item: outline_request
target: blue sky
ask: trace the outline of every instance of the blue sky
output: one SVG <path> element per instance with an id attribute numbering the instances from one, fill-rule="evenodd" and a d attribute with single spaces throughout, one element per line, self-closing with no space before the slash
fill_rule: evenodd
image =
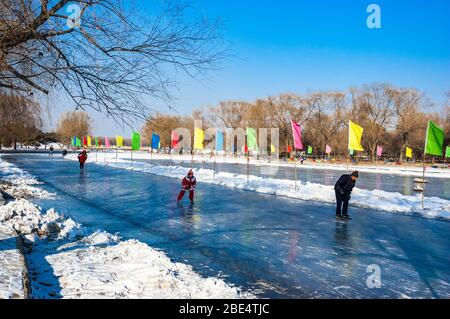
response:
<path id="1" fill-rule="evenodd" d="M 220 17 L 224 23 L 223 35 L 230 44 L 231 53 L 236 57 L 226 60 L 221 69 L 198 81 L 194 81 L 186 76 L 178 75 L 179 89 L 175 105 L 180 114 L 189 114 L 193 109 L 216 104 L 221 100 L 234 99 L 252 100 L 284 92 L 304 93 L 316 90 L 343 90 L 351 86 L 358 86 L 375 82 L 386 82 L 401 87 L 416 87 L 436 103 L 436 111 L 445 103 L 445 92 L 450 90 L 450 1 L 442 0 L 418 1 L 395 0 L 373 1 L 352 0 L 330 1 L 282 0 L 278 1 L 262 0 L 197 0 L 192 3 L 200 13 L 209 17 Z M 111 121 L 98 114 L 92 114 L 95 121 L 93 134 L 103 135 L 128 134 L 131 128 L 124 131 Z M 382 29 L 369 29 L 365 23 L 369 14 L 365 10 L 370 3 L 378 4 L 381 8 Z M 162 103 L 158 108 L 162 111 L 170 112 Z M 58 114 L 53 114 L 53 120 L 58 119 Z M 64 108 L 57 106 L 58 112 Z"/>

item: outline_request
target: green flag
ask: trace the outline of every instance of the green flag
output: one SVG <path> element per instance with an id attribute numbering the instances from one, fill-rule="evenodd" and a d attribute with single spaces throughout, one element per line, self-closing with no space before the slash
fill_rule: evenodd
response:
<path id="1" fill-rule="evenodd" d="M 313 152 L 313 150 L 312 146 L 308 146 L 308 153 L 310 156 Z"/>
<path id="2" fill-rule="evenodd" d="M 447 146 L 446 149 L 446 153 L 445 157 L 448 158 L 450 158 L 450 146 Z"/>
<path id="3" fill-rule="evenodd" d="M 247 128 L 246 132 L 247 134 L 247 143 L 248 149 L 250 149 L 257 150 L 258 146 L 257 147 L 256 129 L 252 128 Z"/>
<path id="4" fill-rule="evenodd" d="M 139 150 L 140 148 L 140 134 L 136 132 L 133 132 L 132 139 L 132 150 Z"/>
<path id="5" fill-rule="evenodd" d="M 98 147 L 99 147 L 99 139 L 97 138 L 95 138 L 95 146 Z"/>
<path id="6" fill-rule="evenodd" d="M 430 120 L 428 123 L 428 127 L 427 132 L 425 146 L 425 154 L 428 154 L 438 156 L 442 156 L 443 154 L 443 147 L 445 135 L 444 130 L 438 126 Z"/>
<path id="7" fill-rule="evenodd" d="M 81 139 L 80 138 L 76 138 L 76 147 L 81 147 L 82 146 L 81 143 Z"/>

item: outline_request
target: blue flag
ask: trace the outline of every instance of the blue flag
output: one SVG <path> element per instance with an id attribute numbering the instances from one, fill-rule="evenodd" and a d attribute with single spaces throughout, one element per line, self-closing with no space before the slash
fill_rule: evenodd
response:
<path id="1" fill-rule="evenodd" d="M 76 143 L 77 137 L 75 136 L 73 137 L 71 142 L 72 146 L 76 146 Z"/>
<path id="2" fill-rule="evenodd" d="M 217 129 L 216 138 L 216 142 L 215 151 L 217 152 L 219 151 L 223 151 L 223 148 L 224 140 L 222 131 L 219 129 Z"/>
<path id="3" fill-rule="evenodd" d="M 160 136 L 158 134 L 152 133 L 152 149 L 159 149 L 160 147 Z"/>

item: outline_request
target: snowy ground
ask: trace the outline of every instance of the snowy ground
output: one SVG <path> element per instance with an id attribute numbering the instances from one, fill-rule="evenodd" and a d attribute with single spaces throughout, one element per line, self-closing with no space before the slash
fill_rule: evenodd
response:
<path id="1" fill-rule="evenodd" d="M 40 197 L 51 198 L 54 194 L 50 194 L 37 187 L 38 183 L 33 176 L 0 159 L 0 167 L 5 180 L 9 182 L 5 187 L 12 195 L 20 198 L 0 207 L 0 222 L 2 227 L 9 230 L 15 230 L 23 237 L 31 283 L 31 298 L 253 298 L 253 294 L 242 292 L 239 288 L 231 286 L 219 278 L 204 278 L 193 271 L 191 266 L 172 262 L 164 253 L 136 240 L 121 241 L 120 237 L 98 230 L 87 229 L 70 218 L 62 215 L 52 209 L 45 212 L 25 198 Z M 19 291 L 16 283 L 12 283 L 10 291 L 1 292 L 3 297 L 10 297 Z M 1 271 L 8 272 L 8 268 Z"/>
<path id="2" fill-rule="evenodd" d="M 295 181 L 290 180 L 266 178 L 255 176 L 249 176 L 248 181 L 246 175 L 237 174 L 225 172 L 219 172 L 214 174 L 214 170 L 202 169 L 198 169 L 196 173 L 197 180 L 202 183 L 207 183 L 216 184 L 228 187 L 293 198 L 330 203 L 335 203 L 334 187 L 315 183 L 297 183 L 297 190 L 295 190 Z M 422 209 L 422 200 L 421 195 L 411 196 L 380 190 L 368 190 L 355 188 L 353 192 L 351 204 L 355 206 L 373 209 L 388 212 L 419 215 L 428 218 L 438 218 L 450 220 L 450 201 L 436 197 L 425 197 L 425 209 Z M 186 173 L 186 168 L 179 166 L 164 166 L 141 162 L 132 162 L 128 159 L 110 159 L 103 162 L 100 160 L 95 164 L 102 165 L 107 165 L 118 168 L 144 172 L 169 177 L 181 179 Z M 71 154 L 67 158 L 72 160 L 76 160 L 76 154 Z"/>
<path id="3" fill-rule="evenodd" d="M 358 170 L 362 172 L 396 175 L 422 177 L 423 170 L 421 165 L 402 165 L 386 164 L 382 165 L 378 164 L 357 164 L 359 165 L 350 164 L 348 170 Z M 176 165 L 177 160 L 187 162 L 192 160 L 191 155 L 184 155 L 152 154 L 142 152 L 133 152 L 132 159 L 149 159 L 173 161 Z M 297 164 L 302 167 L 305 168 L 325 170 L 347 171 L 347 165 L 325 161 L 315 162 L 307 160 L 304 164 Z M 130 151 L 120 151 L 116 153 L 115 151 L 105 152 L 99 151 L 97 155 L 99 160 L 103 160 L 106 155 L 107 161 L 115 161 L 117 155 L 118 159 L 130 160 Z M 272 161 L 270 162 L 266 159 L 257 160 L 251 157 L 250 165 L 267 166 L 291 167 L 295 164 L 282 161 Z M 438 168 L 426 167 L 426 174 L 428 177 L 441 178 L 450 178 L 450 169 L 446 168 Z M 218 163 L 247 164 L 246 158 L 242 157 L 231 157 L 217 156 L 215 160 Z M 197 162 L 213 162 L 215 158 L 208 155 L 195 155 L 193 159 Z M 95 149 L 91 153 L 91 157 L 95 158 Z"/>
<path id="4" fill-rule="evenodd" d="M 23 281 L 26 269 L 24 259 L 22 254 L 17 247 L 16 238 L 16 234 L 11 229 L 0 226 L 0 266 L 1 264 L 0 273 L 0 299 L 21 299 L 25 297 Z"/>

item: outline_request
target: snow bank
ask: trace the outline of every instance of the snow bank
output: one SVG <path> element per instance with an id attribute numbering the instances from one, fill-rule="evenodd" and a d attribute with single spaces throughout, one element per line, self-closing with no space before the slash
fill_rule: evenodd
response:
<path id="1" fill-rule="evenodd" d="M 53 209 L 43 212 L 41 208 L 22 198 L 0 207 L 0 227 L 10 230 L 14 229 L 21 235 L 27 254 L 31 284 L 31 298 L 38 298 L 242 298 L 255 298 L 252 294 L 226 283 L 224 280 L 215 277 L 205 278 L 196 273 L 191 266 L 172 262 L 162 251 L 154 249 L 145 244 L 135 240 L 122 241 L 118 236 L 97 230 L 93 231 L 60 214 Z M 18 185 L 34 181 L 33 177 L 11 164 L 5 163 L 0 158 L 0 164 L 13 184 Z M 0 291 L 0 297 L 7 298 L 17 294 L 19 283 L 13 283 L 4 291 Z M 12 262 L 14 256 L 8 255 Z"/>
<path id="2" fill-rule="evenodd" d="M 213 170 L 205 169 L 196 169 L 196 175 L 198 182 L 221 185 L 226 187 L 252 191 L 304 200 L 309 200 L 330 203 L 335 203 L 334 187 L 310 182 L 303 183 L 299 180 L 297 184 L 298 188 L 295 191 L 295 181 L 254 176 L 249 176 L 248 183 L 246 175 L 223 172 L 218 172 L 214 175 Z M 450 219 L 450 201 L 436 197 L 425 197 L 425 209 L 422 209 L 421 195 L 411 196 L 393 192 L 388 192 L 380 190 L 368 190 L 355 188 L 353 192 L 351 204 L 354 206 L 363 207 L 386 212 L 410 214 L 419 215 L 423 217 L 430 218 Z M 141 162 L 133 162 L 122 160 L 118 160 L 117 164 L 115 161 L 107 163 L 98 162 L 94 164 L 102 165 L 106 165 L 118 168 L 143 172 L 180 179 L 187 173 L 186 167 L 153 165 L 149 163 Z M 75 160 L 76 156 L 69 156 L 68 158 Z"/>
<path id="3" fill-rule="evenodd" d="M 55 194 L 52 194 L 38 187 L 34 186 L 41 184 L 31 175 L 12 164 L 7 162 L 0 159 L 0 189 L 17 198 L 53 198 Z"/>
<path id="4" fill-rule="evenodd" d="M 26 293 L 24 289 L 23 280 L 26 270 L 24 259 L 16 244 L 16 234 L 9 229 L 0 225 L 0 295 L 0 299 L 22 299 L 25 297 Z"/>
<path id="5" fill-rule="evenodd" d="M 402 166 L 392 164 L 378 165 L 357 165 L 349 164 L 349 170 L 359 170 L 360 172 L 382 174 L 409 176 L 422 177 L 423 172 L 421 166 L 402 165 Z M 190 162 L 193 158 L 189 155 L 175 155 L 171 156 L 167 154 L 153 154 L 152 156 L 146 152 L 133 152 L 133 159 L 158 160 L 173 161 L 175 164 L 177 161 Z M 307 161 L 303 164 L 298 166 L 299 169 L 311 169 L 326 170 L 347 171 L 347 165 L 343 164 L 326 162 L 317 162 Z M 266 160 L 257 160 L 252 158 L 249 165 L 266 166 L 293 167 L 294 164 L 281 161 L 275 161 L 269 162 Z M 442 178 L 450 178 L 450 169 L 435 168 L 427 167 L 426 171 L 427 177 Z M 240 158 L 217 156 L 216 163 L 225 163 L 247 165 L 247 160 L 243 157 Z M 97 155 L 99 161 L 115 161 L 116 157 L 116 152 L 110 152 L 104 153 L 100 152 Z M 214 157 L 211 159 L 209 155 L 202 156 L 197 155 L 193 157 L 197 163 L 201 162 L 210 163 L 214 162 Z M 130 160 L 130 151 L 119 151 L 117 154 L 118 159 Z M 95 155 L 95 151 L 91 157 Z"/>

